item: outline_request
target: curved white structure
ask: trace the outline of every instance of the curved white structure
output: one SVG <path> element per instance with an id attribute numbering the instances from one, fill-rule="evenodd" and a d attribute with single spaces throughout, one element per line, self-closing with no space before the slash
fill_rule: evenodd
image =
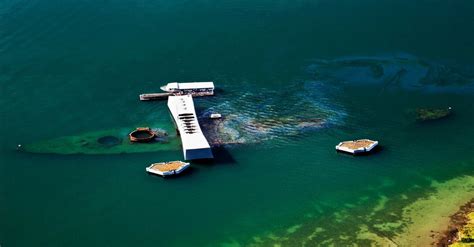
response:
<path id="1" fill-rule="evenodd" d="M 208 159 L 213 158 L 213 155 L 210 146 L 202 132 L 198 122 L 194 107 L 193 99 L 191 95 L 185 95 L 181 96 L 168 96 L 168 107 L 170 111 L 176 127 L 181 137 L 184 157 L 185 160 L 204 159 Z"/>

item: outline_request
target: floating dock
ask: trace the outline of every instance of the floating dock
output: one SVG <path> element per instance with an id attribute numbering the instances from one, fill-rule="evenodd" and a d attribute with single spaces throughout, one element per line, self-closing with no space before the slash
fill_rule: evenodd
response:
<path id="1" fill-rule="evenodd" d="M 185 160 L 208 159 L 214 158 L 209 144 L 202 132 L 202 131 L 199 125 L 195 111 L 192 95 L 184 95 L 182 96 L 168 96 L 168 107 L 174 121 L 175 126 L 181 138 L 184 158 Z"/>
<path id="2" fill-rule="evenodd" d="M 148 101 L 155 100 L 165 99 L 169 98 L 167 97 L 174 94 L 170 93 L 148 93 L 146 94 L 140 94 L 139 97 L 141 101 Z"/>
<path id="3" fill-rule="evenodd" d="M 378 141 L 375 141 L 367 139 L 362 139 L 358 140 L 341 142 L 335 147 L 337 151 L 339 151 L 349 153 L 356 155 L 358 154 L 367 153 L 371 151 L 378 145 Z"/>
<path id="4" fill-rule="evenodd" d="M 146 172 L 166 177 L 164 176 L 176 175 L 180 173 L 190 166 L 190 163 L 187 163 L 179 161 L 170 161 L 172 162 L 155 163 L 146 168 Z"/>

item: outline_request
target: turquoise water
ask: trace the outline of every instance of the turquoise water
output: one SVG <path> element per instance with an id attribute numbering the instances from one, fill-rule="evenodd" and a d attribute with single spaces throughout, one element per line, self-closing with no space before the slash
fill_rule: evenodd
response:
<path id="1" fill-rule="evenodd" d="M 0 246 L 211 246 L 236 242 L 245 245 L 269 231 L 281 231 L 301 222 L 317 226 L 334 226 L 331 234 L 314 240 L 313 244 L 346 232 L 329 215 L 355 205 L 354 216 L 363 218 L 371 213 L 365 206 L 384 196 L 421 193 L 433 180 L 442 181 L 473 172 L 473 151 L 474 35 L 474 1 L 351 1 L 347 0 L 327 1 L 76 1 L 2 0 L 0 7 Z M 60 155 L 17 152 L 15 145 L 98 130 L 151 125 L 169 129 L 171 125 L 165 102 L 144 103 L 138 101 L 138 93 L 157 91 L 159 86 L 170 81 L 214 81 L 219 90 L 215 97 L 195 99 L 200 116 L 216 110 L 231 118 L 215 131 L 240 144 L 215 149 L 216 162 L 194 164 L 187 174 L 175 179 L 166 179 L 145 175 L 144 168 L 151 162 L 182 159 L 181 150 L 151 153 L 111 155 Z M 383 149 L 375 155 L 356 158 L 335 153 L 333 148 L 339 141 L 365 137 L 379 140 Z M 453 116 L 441 121 L 423 124 L 415 121 L 412 111 L 419 107 L 449 107 L 455 108 Z M 299 245 L 302 240 L 295 237 L 289 245 Z M 357 204 L 362 198 L 368 198 L 368 203 Z M 313 125 L 297 125 L 305 121 Z"/>

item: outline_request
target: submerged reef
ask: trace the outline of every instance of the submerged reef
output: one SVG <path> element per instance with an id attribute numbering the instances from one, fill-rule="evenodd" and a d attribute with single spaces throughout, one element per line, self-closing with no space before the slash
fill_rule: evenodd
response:
<path id="1" fill-rule="evenodd" d="M 332 211 L 319 206 L 312 212 L 307 212 L 305 217 L 300 221 L 286 227 L 280 227 L 240 242 L 234 239 L 222 244 L 232 246 L 315 246 L 319 245 L 331 246 L 433 246 L 443 235 L 452 215 L 458 210 L 460 206 L 473 199 L 474 189 L 474 176 L 463 176 L 442 182 L 433 181 L 428 189 L 419 186 L 415 186 L 405 193 L 396 195 L 368 194 L 354 203 L 348 204 L 342 210 Z M 373 188 L 373 190 L 380 191 L 384 188 Z"/>
<path id="2" fill-rule="evenodd" d="M 289 137 L 298 135 L 310 130 L 323 128 L 327 123 L 328 119 L 314 117 L 300 116 L 296 117 L 288 116 L 283 116 L 259 117 L 249 113 L 245 114 L 229 114 L 220 119 L 211 119 L 206 115 L 202 115 L 199 120 L 202 129 L 209 143 L 212 147 L 216 147 L 224 145 L 247 144 L 253 144 L 272 139 L 278 139 L 283 142 L 288 141 Z M 134 128 L 124 128 L 122 129 L 116 129 L 88 132 L 70 136 L 66 136 L 30 143 L 22 146 L 21 150 L 34 153 L 77 154 L 113 154 L 126 153 L 153 152 L 163 150 L 176 150 L 180 149 L 180 142 L 179 137 L 174 134 L 169 136 L 165 130 L 155 130 L 158 134 L 154 141 L 147 143 L 143 143 L 131 142 L 128 138 L 128 134 Z"/>
<path id="3" fill-rule="evenodd" d="M 411 55 L 403 54 L 393 56 L 380 56 L 350 57 L 328 60 L 314 60 L 307 70 L 315 79 L 334 84 L 340 83 L 347 84 L 362 84 L 378 86 L 383 90 L 410 90 L 444 92 L 448 91 L 461 93 L 474 92 L 474 74 L 471 68 L 454 64 L 445 64 L 424 60 Z"/>
<path id="4" fill-rule="evenodd" d="M 416 109 L 416 117 L 417 121 L 425 122 L 426 121 L 432 121 L 442 119 L 447 117 L 451 115 L 452 113 L 452 109 L 453 108 L 450 107 L 446 108 L 422 108 Z"/>
<path id="5" fill-rule="evenodd" d="M 454 214 L 450 217 L 450 221 L 447 229 L 441 239 L 437 242 L 436 246 L 450 246 L 455 247 L 474 246 L 474 198 L 471 201 L 460 207 L 459 211 Z"/>
<path id="6" fill-rule="evenodd" d="M 42 141 L 35 142 L 24 145 L 21 149 L 23 151 L 35 153 L 71 154 L 115 154 L 128 153 L 153 152 L 163 150 L 179 150 L 179 144 L 177 138 L 169 137 L 166 131 L 158 129 L 156 131 L 158 134 L 154 141 L 149 143 L 133 143 L 128 140 L 128 133 L 132 130 L 129 128 L 123 128 L 88 132 L 71 136 L 65 136 Z"/>

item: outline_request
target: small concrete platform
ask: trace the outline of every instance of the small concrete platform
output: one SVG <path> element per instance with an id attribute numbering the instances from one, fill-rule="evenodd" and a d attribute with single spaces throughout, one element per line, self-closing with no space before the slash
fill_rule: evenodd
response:
<path id="1" fill-rule="evenodd" d="M 341 142 L 335 147 L 337 151 L 348 153 L 355 155 L 360 154 L 371 152 L 378 144 L 378 141 L 374 141 L 369 139 L 361 139 L 359 140 L 347 141 Z"/>
<path id="2" fill-rule="evenodd" d="M 190 163 L 187 163 L 179 161 L 170 161 L 172 162 L 155 163 L 146 168 L 146 171 L 153 174 L 163 176 L 163 177 L 172 175 L 176 175 L 180 173 L 190 166 Z"/>

